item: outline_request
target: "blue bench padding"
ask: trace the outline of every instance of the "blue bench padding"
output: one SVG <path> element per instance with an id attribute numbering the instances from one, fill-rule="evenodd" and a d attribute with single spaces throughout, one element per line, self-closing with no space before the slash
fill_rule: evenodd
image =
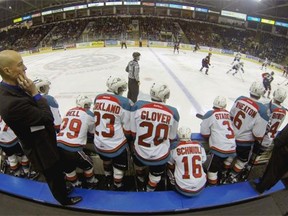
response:
<path id="1" fill-rule="evenodd" d="M 282 182 L 278 182 L 273 188 L 261 195 L 257 194 L 247 181 L 239 183 L 205 188 L 201 194 L 196 197 L 189 198 L 181 195 L 176 192 L 172 191 L 146 192 L 122 192 L 98 190 L 90 190 L 77 188 L 72 192 L 71 196 L 82 196 L 84 200 L 74 206 L 68 207 L 69 208 L 94 211 L 126 213 L 148 213 L 175 212 L 191 210 L 197 210 L 206 208 L 217 207 L 224 205 L 231 204 L 256 198 L 284 189 Z M 9 175 L 0 174 L 0 191 L 20 197 L 44 203 L 55 205 L 60 205 L 53 197 L 46 183 L 34 181 L 26 179 L 14 177 Z"/>

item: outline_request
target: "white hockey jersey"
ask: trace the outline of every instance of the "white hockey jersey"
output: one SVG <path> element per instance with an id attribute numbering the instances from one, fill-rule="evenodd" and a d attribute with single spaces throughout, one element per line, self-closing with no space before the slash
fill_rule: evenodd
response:
<path id="1" fill-rule="evenodd" d="M 196 193 L 201 191 L 205 187 L 206 181 L 206 173 L 205 173 L 202 165 L 206 160 L 207 157 L 204 149 L 199 142 L 191 141 L 179 141 L 175 149 L 171 149 L 171 157 L 169 161 L 170 164 L 175 164 L 175 172 L 174 170 L 175 181 L 177 185 L 183 192 L 190 193 Z"/>
<path id="2" fill-rule="evenodd" d="M 94 142 L 97 152 L 108 157 L 113 157 L 118 155 L 122 152 L 121 150 L 127 146 L 127 140 L 125 135 L 131 135 L 130 126 L 130 112 L 132 103 L 129 99 L 122 96 L 108 93 L 97 95 L 94 101 L 94 105 L 95 125 L 96 126 L 95 131 Z"/>
<path id="3" fill-rule="evenodd" d="M 136 102 L 132 108 L 131 117 L 131 130 L 132 134 L 135 138 L 134 146 L 135 150 L 135 155 L 140 161 L 146 165 L 159 165 L 164 164 L 168 161 L 170 153 L 170 140 L 175 139 L 177 133 L 179 118 L 180 120 L 179 114 L 176 108 L 164 104 L 164 103 L 157 102 L 141 101 L 141 100 Z"/>
<path id="4" fill-rule="evenodd" d="M 65 149 L 69 151 L 80 151 L 87 142 L 87 134 L 88 132 L 93 134 L 94 132 L 94 117 L 92 112 L 88 110 L 88 111 L 80 107 L 76 107 L 69 110 L 64 117 L 60 128 L 60 132 L 57 135 L 57 141 L 58 147 L 64 148 Z"/>
<path id="5" fill-rule="evenodd" d="M 217 155 L 221 157 L 222 156 L 226 157 L 229 156 L 234 156 L 236 149 L 235 136 L 233 127 L 230 115 L 228 111 L 224 109 L 215 109 L 207 112 L 204 116 L 200 126 L 200 132 L 202 136 L 209 139 L 209 146 L 212 152 Z"/>
<path id="6" fill-rule="evenodd" d="M 54 121 L 54 126 L 56 130 L 59 130 L 60 128 L 61 122 L 62 124 L 62 120 L 59 110 L 59 106 L 57 102 L 53 96 L 49 95 L 42 95 L 47 101 L 47 102 L 50 107 L 50 109 L 53 115 Z"/>
<path id="7" fill-rule="evenodd" d="M 236 60 L 240 61 L 238 60 L 240 60 L 242 55 L 240 55 L 242 54 L 238 52 L 237 54 L 236 52 L 235 59 Z"/>
<path id="8" fill-rule="evenodd" d="M 230 111 L 230 114 L 233 120 L 233 124 L 235 135 L 236 143 L 243 145 L 249 145 L 253 144 L 256 139 L 261 141 L 265 133 L 268 121 L 267 108 L 261 103 L 250 98 L 243 96 L 239 96 L 234 103 Z"/>
<path id="9" fill-rule="evenodd" d="M 237 72 L 241 70 L 244 71 L 243 66 L 241 63 L 239 63 L 235 64 L 232 68 L 233 69 L 237 71 Z"/>
<path id="10" fill-rule="evenodd" d="M 0 147 L 11 147 L 17 144 L 19 141 L 17 137 L 14 133 L 12 129 L 9 127 L 8 126 L 0 116 Z"/>
<path id="11" fill-rule="evenodd" d="M 270 111 L 271 112 L 269 120 L 270 127 L 269 132 L 266 134 L 265 135 L 262 142 L 262 146 L 266 147 L 270 147 L 274 138 L 275 138 L 277 133 L 283 122 L 286 116 L 286 109 L 280 105 L 278 105 L 273 103 L 269 104 L 271 103 L 267 104 L 266 105 Z"/>

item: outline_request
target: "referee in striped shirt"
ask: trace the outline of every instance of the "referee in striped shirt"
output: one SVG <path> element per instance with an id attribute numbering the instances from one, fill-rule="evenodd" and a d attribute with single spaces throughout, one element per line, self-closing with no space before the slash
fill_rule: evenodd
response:
<path id="1" fill-rule="evenodd" d="M 129 77 L 128 84 L 128 93 L 127 98 L 129 98 L 134 104 L 137 100 L 137 99 L 139 92 L 139 84 L 140 86 L 139 74 L 140 68 L 138 63 L 141 54 L 139 52 L 135 52 L 131 55 L 133 56 L 133 60 L 129 62 L 126 68 L 126 72 L 128 72 L 128 79 Z"/>

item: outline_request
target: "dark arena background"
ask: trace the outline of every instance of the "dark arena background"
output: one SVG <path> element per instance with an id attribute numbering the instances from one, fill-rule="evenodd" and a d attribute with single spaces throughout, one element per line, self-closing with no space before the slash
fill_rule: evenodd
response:
<path id="1" fill-rule="evenodd" d="M 218 95 L 226 95 L 228 111 L 237 97 L 241 95 L 248 95 L 250 86 L 253 81 L 262 81 L 261 73 L 275 71 L 272 91 L 282 86 L 287 92 L 287 75 L 282 72 L 288 69 L 288 0 L 128 0 L 0 0 L 0 50 L 11 49 L 19 51 L 22 55 L 27 68 L 27 74 L 32 77 L 45 76 L 51 81 L 51 93 L 57 100 L 60 106 L 60 112 L 62 116 L 75 105 L 75 99 L 78 94 L 85 94 L 94 99 L 96 95 L 106 90 L 106 80 L 111 74 L 128 78 L 124 68 L 132 58 L 132 53 L 136 51 L 141 53 L 140 66 L 140 99 L 148 100 L 151 84 L 155 81 L 165 81 L 171 89 L 171 95 L 167 103 L 177 108 L 180 114 L 180 124 L 192 126 L 192 140 L 200 141 L 207 151 L 208 157 L 205 168 L 209 165 L 209 154 L 208 143 L 199 135 L 201 119 L 196 117 L 197 112 L 203 114 L 212 108 L 213 99 Z M 1 150 L 0 197 L 0 215 L 80 215 L 137 214 L 218 215 L 287 215 L 288 205 L 287 180 L 280 181 L 270 190 L 260 195 L 253 190 L 247 181 L 261 177 L 271 155 L 269 151 L 256 158 L 254 166 L 247 179 L 234 184 L 226 184 L 205 188 L 199 196 L 191 198 L 185 197 L 170 189 L 165 175 L 155 192 L 136 192 L 136 186 L 134 182 L 134 168 L 129 160 L 129 170 L 125 179 L 126 191 L 122 192 L 105 190 L 103 174 L 102 161 L 94 151 L 93 140 L 89 140 L 85 150 L 93 159 L 95 165 L 94 170 L 100 181 L 97 189 L 76 188 L 73 194 L 83 196 L 83 201 L 72 207 L 61 207 L 53 198 L 42 176 L 35 180 L 15 177 L 10 174 L 5 156 Z M 233 76 L 225 73 L 230 69 L 234 57 L 239 51 L 242 55 L 245 73 Z M 211 65 L 208 76 L 200 72 L 201 62 L 208 52 L 212 52 Z M 173 50 L 174 42 L 180 42 L 179 53 Z M 267 69 L 260 68 L 266 57 L 268 62 Z M 124 41 L 127 45 L 127 49 L 120 44 Z M 288 107 L 287 98 L 282 105 Z M 287 117 L 281 128 L 287 124 Z M 263 103 L 270 100 L 262 98 Z M 199 49 L 194 51 L 197 44 Z"/>

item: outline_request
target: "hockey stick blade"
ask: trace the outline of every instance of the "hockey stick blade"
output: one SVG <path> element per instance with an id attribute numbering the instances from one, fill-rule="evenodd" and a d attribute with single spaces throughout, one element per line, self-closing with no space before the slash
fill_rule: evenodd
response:
<path id="1" fill-rule="evenodd" d="M 202 114 L 198 113 L 196 115 L 197 118 L 202 119 L 203 119 L 204 116 Z"/>

